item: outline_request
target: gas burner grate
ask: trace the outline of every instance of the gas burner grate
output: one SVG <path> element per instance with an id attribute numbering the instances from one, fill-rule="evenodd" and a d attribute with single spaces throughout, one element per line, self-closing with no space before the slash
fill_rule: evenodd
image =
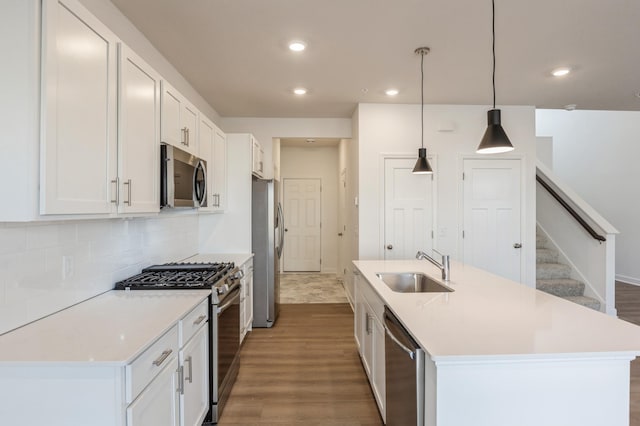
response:
<path id="1" fill-rule="evenodd" d="M 171 263 L 162 265 L 156 265 L 143 269 L 141 273 L 116 283 L 115 288 L 120 290 L 125 289 L 175 289 L 198 288 L 210 288 L 225 277 L 234 267 L 234 263 Z"/>

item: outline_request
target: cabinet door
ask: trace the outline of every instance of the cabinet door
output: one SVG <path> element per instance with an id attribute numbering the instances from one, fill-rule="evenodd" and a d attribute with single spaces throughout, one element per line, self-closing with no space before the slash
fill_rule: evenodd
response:
<path id="1" fill-rule="evenodd" d="M 177 376 L 178 360 L 175 356 L 173 359 L 165 368 L 149 385 L 129 406 L 126 411 L 127 421 L 127 426 L 179 426 L 177 380 Z"/>
<path id="2" fill-rule="evenodd" d="M 206 206 L 198 208 L 201 211 L 214 211 L 216 202 L 216 195 L 213 190 L 214 182 L 214 175 L 213 170 L 215 166 L 214 149 L 214 141 L 215 127 L 205 116 L 200 116 L 198 136 L 199 140 L 199 157 L 206 161 L 207 181 L 207 191 Z"/>
<path id="3" fill-rule="evenodd" d="M 119 163 L 119 180 L 118 211 L 125 213 L 153 213 L 159 211 L 159 155 L 160 133 L 160 76 L 125 45 L 120 45 L 119 78 L 119 139 L 118 143 Z"/>
<path id="4" fill-rule="evenodd" d="M 195 155 L 198 155 L 198 121 L 199 113 L 196 108 L 183 98 L 181 112 L 180 110 L 181 127 L 183 135 L 182 149 Z"/>
<path id="5" fill-rule="evenodd" d="M 209 409 L 209 385 L 208 380 L 209 376 L 208 347 L 208 323 L 205 323 L 180 352 L 181 365 L 183 369 L 183 385 L 182 392 L 180 396 L 180 426 L 200 426 Z"/>
<path id="6" fill-rule="evenodd" d="M 362 351 L 363 347 L 362 345 L 364 336 L 364 311 L 363 298 L 359 273 L 354 271 L 353 275 L 354 289 L 354 336 L 358 350 L 361 356 L 363 355 Z"/>
<path id="7" fill-rule="evenodd" d="M 40 214 L 101 214 L 113 212 L 115 205 L 111 201 L 115 194 L 115 182 L 117 170 L 117 103 L 117 37 L 75 0 L 44 0 L 43 4 L 42 109 L 41 163 L 40 184 Z"/>
<path id="8" fill-rule="evenodd" d="M 162 89 L 161 130 L 161 140 L 165 143 L 182 149 L 184 133 L 181 127 L 181 120 L 182 96 L 174 88 L 164 81 L 162 81 Z"/>
<path id="9" fill-rule="evenodd" d="M 363 303 L 364 309 L 364 316 L 363 320 L 364 324 L 364 332 L 362 344 L 362 358 L 365 370 L 371 383 L 373 366 L 374 348 L 373 342 L 374 324 L 375 316 L 374 316 L 370 307 L 366 301 Z"/>
<path id="10" fill-rule="evenodd" d="M 263 158 L 263 151 L 261 146 L 259 142 L 255 138 L 251 137 L 252 145 L 252 171 L 255 176 L 259 177 L 263 177 L 263 172 L 264 166 L 262 156 Z"/>
<path id="11" fill-rule="evenodd" d="M 214 195 L 214 203 L 213 207 L 214 211 L 222 212 L 226 209 L 227 186 L 227 139 L 225 133 L 216 127 L 214 134 L 213 157 L 214 160 L 213 169 L 209 171 L 212 178 L 212 188 L 210 192 Z"/>

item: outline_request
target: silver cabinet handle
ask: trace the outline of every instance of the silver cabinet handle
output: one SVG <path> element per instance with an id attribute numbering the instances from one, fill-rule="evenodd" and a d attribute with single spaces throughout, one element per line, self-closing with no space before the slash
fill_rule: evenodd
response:
<path id="1" fill-rule="evenodd" d="M 518 249 L 522 247 L 522 244 L 518 243 L 516 243 L 512 246 L 516 249 Z"/>
<path id="2" fill-rule="evenodd" d="M 172 352 L 172 349 L 168 349 L 164 351 L 163 351 L 161 355 L 155 360 L 153 361 L 153 365 L 158 366 L 160 366 L 169 356 Z"/>
<path id="3" fill-rule="evenodd" d="M 193 323 L 194 325 L 198 325 L 204 321 L 207 317 L 206 315 L 200 315 Z"/>
<path id="4" fill-rule="evenodd" d="M 186 145 L 187 145 L 187 128 L 186 126 L 182 128 L 181 129 L 181 144 Z"/>
<path id="5" fill-rule="evenodd" d="M 192 373 L 192 357 L 190 356 L 185 359 L 185 363 L 189 362 L 188 373 L 189 376 L 184 378 L 184 381 L 189 381 L 187 382 L 192 383 L 193 376 Z"/>
<path id="6" fill-rule="evenodd" d="M 371 333 L 369 326 L 369 322 L 370 316 L 367 312 L 365 315 L 365 330 L 367 334 L 371 334 Z"/>
<path id="7" fill-rule="evenodd" d="M 117 205 L 119 204 L 119 179 L 117 176 L 116 179 L 112 180 L 111 179 L 111 184 L 115 184 L 115 198 L 113 198 L 111 199 L 111 203 L 113 203 Z"/>
<path id="8" fill-rule="evenodd" d="M 186 146 L 189 146 L 190 142 L 190 130 L 189 128 L 185 128 L 186 130 Z"/>
<path id="9" fill-rule="evenodd" d="M 392 244 L 388 244 L 386 247 L 386 249 L 391 250 L 393 249 L 393 245 Z"/>
<path id="10" fill-rule="evenodd" d="M 181 394 L 182 396 L 184 393 L 184 368 L 183 366 L 179 366 L 177 370 L 178 376 L 178 381 L 177 379 L 178 385 L 177 392 Z"/>
<path id="11" fill-rule="evenodd" d="M 124 204 L 126 204 L 129 206 L 131 206 L 131 191 L 132 181 L 133 180 L 129 179 L 127 181 L 123 183 L 123 185 L 127 185 L 128 199 L 124 201 Z"/>

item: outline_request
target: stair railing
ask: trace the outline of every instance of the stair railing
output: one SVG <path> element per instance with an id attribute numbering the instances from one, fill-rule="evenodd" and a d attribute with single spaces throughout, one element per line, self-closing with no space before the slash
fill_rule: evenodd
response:
<path id="1" fill-rule="evenodd" d="M 536 181 L 566 210 L 593 238 L 601 242 L 607 241 L 605 237 L 599 234 L 583 219 L 581 215 L 566 202 L 550 185 L 546 183 L 540 175 L 536 174 Z"/>

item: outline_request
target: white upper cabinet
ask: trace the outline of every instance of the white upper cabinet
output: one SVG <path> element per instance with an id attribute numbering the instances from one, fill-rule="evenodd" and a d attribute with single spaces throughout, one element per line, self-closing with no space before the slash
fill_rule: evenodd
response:
<path id="1" fill-rule="evenodd" d="M 118 145 L 119 161 L 117 185 L 118 193 L 115 199 L 120 213 L 154 213 L 159 211 L 159 155 L 160 133 L 160 76 L 128 47 L 120 44 L 119 76 L 119 134 Z"/>
<path id="2" fill-rule="evenodd" d="M 264 177 L 264 152 L 262 147 L 260 143 L 251 135 L 252 145 L 252 174 L 260 178 Z"/>
<path id="3" fill-rule="evenodd" d="M 207 206 L 200 208 L 201 211 L 220 212 L 224 211 L 226 199 L 226 135 L 209 120 L 205 116 L 200 115 L 198 132 L 199 138 L 200 157 L 207 162 Z"/>
<path id="4" fill-rule="evenodd" d="M 115 187 L 110 183 L 116 180 L 117 166 L 117 38 L 114 34 L 75 0 L 43 0 L 42 109 L 40 195 L 40 214 L 109 214 L 114 208 Z"/>
<path id="5" fill-rule="evenodd" d="M 198 118 L 199 114 L 197 109 L 192 104 L 188 102 L 184 96 L 163 80 L 162 85 L 162 128 L 161 141 L 193 154 L 198 155 L 198 137 L 197 132 Z"/>

